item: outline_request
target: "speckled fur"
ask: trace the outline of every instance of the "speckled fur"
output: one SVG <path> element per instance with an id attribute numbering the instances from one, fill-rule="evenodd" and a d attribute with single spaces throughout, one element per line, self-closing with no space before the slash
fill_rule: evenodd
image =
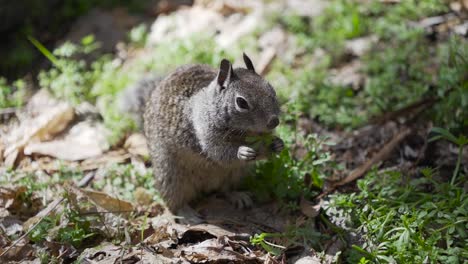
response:
<path id="1" fill-rule="evenodd" d="M 206 65 L 187 65 L 178 68 L 159 83 L 152 92 L 146 106 L 144 117 L 144 129 L 147 138 L 153 165 L 157 188 L 170 210 L 175 211 L 194 199 L 201 193 L 216 190 L 227 190 L 236 185 L 245 174 L 249 163 L 237 157 L 239 147 L 246 144 L 245 137 L 248 131 L 257 132 L 272 132 L 265 126 L 269 117 L 279 115 L 279 107 L 274 90 L 265 80 L 254 72 L 246 69 L 235 69 L 228 85 L 223 89 L 217 82 L 218 71 Z M 248 113 L 237 113 L 235 107 L 235 97 L 241 94 L 252 105 L 252 111 Z"/>

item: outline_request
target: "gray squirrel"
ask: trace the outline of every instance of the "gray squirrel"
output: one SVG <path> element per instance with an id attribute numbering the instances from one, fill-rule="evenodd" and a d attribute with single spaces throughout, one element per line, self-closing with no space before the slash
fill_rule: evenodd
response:
<path id="1" fill-rule="evenodd" d="M 138 106 L 146 105 L 143 117 L 143 125 L 148 144 L 156 181 L 156 187 L 169 209 L 173 212 L 185 207 L 202 193 L 214 191 L 227 191 L 236 186 L 245 175 L 252 161 L 266 158 L 273 153 L 279 153 L 284 147 L 283 140 L 274 136 L 268 143 L 258 144 L 249 143 L 246 139 L 253 136 L 270 135 L 279 123 L 280 108 L 274 89 L 264 78 L 257 74 L 249 57 L 244 54 L 243 58 L 247 68 L 234 68 L 228 60 L 222 59 L 218 70 L 205 65 L 186 65 L 178 68 L 164 78 L 155 77 L 144 79 L 124 94 L 125 100 L 129 100 L 130 94 L 135 93 L 141 95 L 132 101 L 133 107 L 126 107 L 129 112 L 142 110 Z M 244 203 L 248 206 L 248 200 L 240 193 L 234 193 L 229 198 L 233 202 L 240 206 Z"/>

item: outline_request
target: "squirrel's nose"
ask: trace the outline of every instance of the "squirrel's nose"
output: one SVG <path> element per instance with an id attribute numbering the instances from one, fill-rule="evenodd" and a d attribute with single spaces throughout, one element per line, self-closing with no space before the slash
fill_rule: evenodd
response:
<path id="1" fill-rule="evenodd" d="M 277 116 L 274 116 L 270 118 L 267 124 L 267 128 L 269 129 L 273 129 L 278 126 L 279 122 L 279 120 Z"/>

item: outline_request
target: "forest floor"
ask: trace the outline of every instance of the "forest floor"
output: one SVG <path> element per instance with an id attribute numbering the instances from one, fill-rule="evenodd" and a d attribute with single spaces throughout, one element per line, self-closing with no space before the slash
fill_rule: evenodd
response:
<path id="1" fill-rule="evenodd" d="M 468 1 L 366 1 L 362 0 L 262 1 L 199 0 L 192 6 L 166 8 L 151 25 L 143 23 L 114 38 L 104 30 L 86 32 L 86 21 L 103 25 L 133 25 L 139 21 L 121 9 L 112 13 L 91 12 L 69 35 L 74 42 L 65 41 L 51 52 L 32 36 L 28 39 L 53 65 L 41 71 L 35 82 L 28 78 L 10 82 L 0 77 L 0 262 L 25 263 L 410 263 L 466 263 L 468 259 L 468 201 L 467 197 L 468 153 Z M 203 63 L 217 67 L 222 58 L 228 58 L 237 67 L 241 65 L 243 51 L 251 57 L 257 71 L 274 86 L 282 105 L 281 123 L 276 132 L 285 142 L 285 150 L 267 161 L 259 162 L 239 189 L 253 193 L 254 207 L 238 210 L 217 194 L 207 194 L 193 205 L 206 222 L 196 225 L 184 224 L 165 210 L 155 188 L 145 140 L 133 117 L 119 111 L 118 99 L 121 91 L 148 74 L 163 75 L 178 66 L 189 63 Z"/>

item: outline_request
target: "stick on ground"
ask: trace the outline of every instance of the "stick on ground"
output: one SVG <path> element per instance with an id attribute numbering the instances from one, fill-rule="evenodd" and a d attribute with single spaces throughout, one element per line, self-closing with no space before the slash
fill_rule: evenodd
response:
<path id="1" fill-rule="evenodd" d="M 346 177 L 338 182 L 332 183 L 331 187 L 327 190 L 322 192 L 316 199 L 320 199 L 337 189 L 339 187 L 356 180 L 364 176 L 366 172 L 372 168 L 376 164 L 386 159 L 393 150 L 398 146 L 400 142 L 408 136 L 411 132 L 411 128 L 405 128 L 398 133 L 389 141 L 385 144 L 383 148 L 378 152 L 370 159 L 360 166 L 354 170 Z"/>

